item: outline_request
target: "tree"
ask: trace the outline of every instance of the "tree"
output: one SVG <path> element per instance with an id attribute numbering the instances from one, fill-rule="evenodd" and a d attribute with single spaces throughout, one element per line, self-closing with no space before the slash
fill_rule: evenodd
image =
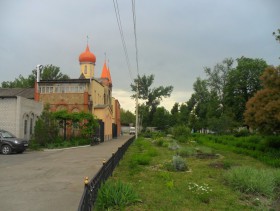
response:
<path id="1" fill-rule="evenodd" d="M 34 85 L 36 78 L 36 70 L 33 70 L 31 74 L 26 78 L 21 75 L 13 81 L 5 81 L 1 83 L 2 88 L 30 88 L 34 87 Z M 44 80 L 54 80 L 65 79 L 69 79 L 69 76 L 65 75 L 60 72 L 60 68 L 52 65 L 46 65 L 45 67 L 44 65 L 41 75 L 41 79 Z"/>
<path id="2" fill-rule="evenodd" d="M 200 129 L 205 128 L 207 128 L 207 111 L 209 100 L 210 93 L 209 92 L 207 88 L 207 81 L 199 78 L 197 78 L 197 79 L 193 85 L 194 93 L 189 101 L 192 102 L 193 105 L 193 109 L 192 107 L 191 110 L 193 117 L 192 119 L 196 119 L 196 128 Z M 193 125 L 190 126 L 193 127 Z"/>
<path id="3" fill-rule="evenodd" d="M 236 68 L 231 70 L 228 75 L 228 80 L 225 89 L 225 100 L 226 106 L 230 111 L 234 113 L 234 119 L 242 125 L 244 124 L 243 114 L 245 110 L 246 103 L 257 91 L 261 89 L 260 75 L 262 74 L 264 70 L 267 66 L 267 63 L 262 59 L 255 59 L 242 57 L 237 59 L 237 63 L 238 63 Z"/>
<path id="4" fill-rule="evenodd" d="M 58 125 L 54 117 L 50 111 L 50 107 L 49 104 L 46 104 L 42 113 L 36 122 L 34 132 L 34 142 L 41 146 L 45 146 L 49 143 L 53 142 L 57 139 L 58 135 L 59 129 Z"/>
<path id="5" fill-rule="evenodd" d="M 222 61 L 222 62 L 215 65 L 213 69 L 212 69 L 208 67 L 204 68 L 204 70 L 208 78 L 206 80 L 211 93 L 214 93 L 218 98 L 219 102 L 223 107 L 224 103 L 224 95 L 225 89 L 227 82 L 229 72 L 234 68 L 232 67 L 234 60 L 231 58 L 227 58 Z"/>
<path id="6" fill-rule="evenodd" d="M 246 106 L 246 110 L 244 114 L 246 124 L 247 124 L 252 128 L 258 130 L 262 133 L 268 133 L 266 134 L 276 133 L 280 134 L 280 66 L 278 67 L 268 67 L 265 71 L 261 77 L 261 79 L 264 89 L 260 90 L 247 102 Z"/>
<path id="7" fill-rule="evenodd" d="M 147 75 L 143 75 L 141 78 L 138 74 L 138 78 L 134 80 L 135 84 L 131 84 L 132 91 L 136 93 L 137 91 L 137 83 L 138 85 L 138 90 L 139 96 L 138 94 L 139 99 L 144 99 L 142 100 L 147 101 L 145 103 L 148 108 L 150 114 L 149 117 L 149 123 L 152 123 L 154 113 L 156 112 L 156 108 L 159 106 L 162 99 L 166 97 L 170 97 L 171 94 L 173 90 L 173 86 L 169 86 L 165 87 L 161 86 L 154 88 L 150 88 L 153 83 L 154 79 L 154 75 L 146 76 Z M 131 98 L 136 98 L 136 94 L 135 94 L 131 96 L 133 97 Z"/>
<path id="8" fill-rule="evenodd" d="M 179 103 L 176 102 L 173 106 L 171 110 L 170 122 L 170 126 L 173 126 L 179 123 Z"/>
<path id="9" fill-rule="evenodd" d="M 155 111 L 152 123 L 152 127 L 153 126 L 160 130 L 165 130 L 170 126 L 169 123 L 170 115 L 168 111 L 163 107 L 157 107 L 156 109 L 156 113 Z"/>
<path id="10" fill-rule="evenodd" d="M 280 42 L 280 29 L 279 29 L 275 32 L 273 32 L 273 36 L 275 37 L 276 41 Z"/>
<path id="11" fill-rule="evenodd" d="M 69 79 L 69 76 L 61 73 L 60 70 L 60 68 L 56 66 L 50 65 L 46 65 L 45 67 L 44 65 L 41 75 L 41 79 L 44 80 L 62 80 Z"/>
<path id="12" fill-rule="evenodd" d="M 124 125 L 129 126 L 130 123 L 131 125 L 131 123 L 135 125 L 135 119 L 136 119 L 134 114 L 128 110 L 125 110 L 121 108 L 120 114 L 121 116 L 121 125 Z"/>

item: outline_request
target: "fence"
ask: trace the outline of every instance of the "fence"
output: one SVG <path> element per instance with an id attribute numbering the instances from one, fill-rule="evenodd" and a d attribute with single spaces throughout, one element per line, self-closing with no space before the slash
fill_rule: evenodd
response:
<path id="1" fill-rule="evenodd" d="M 102 167 L 92 179 L 86 184 L 85 185 L 83 194 L 79 204 L 78 211 L 91 211 L 94 204 L 96 200 L 98 190 L 103 182 L 105 182 L 108 178 L 108 177 L 112 175 L 113 171 L 119 162 L 122 158 L 128 148 L 135 138 L 136 137 L 132 137 L 124 144 L 120 147 L 119 147 L 117 152 L 112 154 L 111 158 L 106 162 L 104 162 Z"/>

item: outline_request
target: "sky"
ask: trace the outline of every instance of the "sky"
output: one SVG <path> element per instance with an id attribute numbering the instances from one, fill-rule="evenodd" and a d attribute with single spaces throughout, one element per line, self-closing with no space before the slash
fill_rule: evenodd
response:
<path id="1" fill-rule="evenodd" d="M 271 65 L 278 66 L 280 62 L 280 44 L 275 41 L 272 32 L 280 28 L 280 0 L 274 0 L 144 0 L 135 0 L 136 20 L 136 32 L 138 51 L 138 69 L 140 76 L 153 74 L 155 78 L 153 87 L 172 85 L 174 88 L 170 98 L 163 99 L 161 105 L 170 110 L 175 102 L 182 103 L 189 99 L 193 91 L 192 86 L 198 77 L 205 78 L 204 67 L 212 68 L 226 58 L 238 59 L 242 56 L 253 58 L 261 58 Z M 129 69 L 126 61 L 115 12 L 113 1 L 109 0 L 0 0 L 0 84 L 4 81 L 12 81 L 20 75 L 27 77 L 38 64 L 46 65 L 50 64 L 60 67 L 61 72 L 73 78 L 78 78 L 80 73 L 78 56 L 85 51 L 87 41 L 91 52 L 96 55 L 95 77 L 99 78 L 105 59 L 105 53 L 108 60 L 113 84 L 113 96 L 119 100 L 122 108 L 134 112 L 136 102 L 130 98 L 132 94 L 130 86 L 137 74 L 135 41 L 132 8 L 132 1 L 124 0 L 119 0 L 118 5 L 123 32 L 131 68 Z"/>

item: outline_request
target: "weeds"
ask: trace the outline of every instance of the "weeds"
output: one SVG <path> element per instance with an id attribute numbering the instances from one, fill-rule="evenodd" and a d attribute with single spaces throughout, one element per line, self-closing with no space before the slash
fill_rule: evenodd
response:
<path id="1" fill-rule="evenodd" d="M 141 202 L 140 198 L 138 196 L 133 189 L 131 185 L 123 183 L 124 182 L 118 181 L 117 182 L 111 181 L 107 181 L 106 183 L 102 185 L 98 192 L 97 198 L 95 206 L 95 210 L 101 210 L 118 209 L 122 209 L 126 206 L 130 205 L 134 203 Z"/>
<path id="2" fill-rule="evenodd" d="M 268 197 L 272 197 L 274 194 L 274 192 L 276 184 L 276 178 L 272 170 L 261 170 L 250 167 L 237 167 L 230 169 L 225 175 L 226 180 L 231 187 L 235 190 L 237 190 L 243 193 L 250 194 L 259 195 L 263 195 Z"/>

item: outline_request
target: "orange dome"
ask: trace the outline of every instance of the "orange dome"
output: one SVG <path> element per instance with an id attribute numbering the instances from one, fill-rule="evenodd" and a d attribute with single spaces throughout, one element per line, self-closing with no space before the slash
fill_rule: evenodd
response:
<path id="1" fill-rule="evenodd" d="M 94 54 L 90 52 L 88 45 L 87 46 L 87 47 L 85 51 L 86 52 L 81 53 L 79 57 L 79 61 L 82 62 L 90 62 L 94 63 L 96 62 L 96 58 Z"/>

